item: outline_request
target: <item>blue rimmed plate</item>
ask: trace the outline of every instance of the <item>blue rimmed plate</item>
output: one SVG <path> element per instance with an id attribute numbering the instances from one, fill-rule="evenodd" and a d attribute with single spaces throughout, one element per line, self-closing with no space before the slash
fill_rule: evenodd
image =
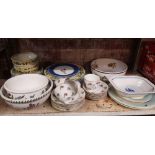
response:
<path id="1" fill-rule="evenodd" d="M 54 64 L 50 66 L 47 68 L 47 70 L 49 73 L 54 75 L 55 76 L 64 77 L 68 77 L 73 76 L 79 72 L 80 70 L 80 69 L 77 65 L 71 64 Z"/>
<path id="2" fill-rule="evenodd" d="M 62 63 L 64 64 L 54 64 L 48 67 L 44 70 L 44 74 L 50 78 L 50 79 L 55 80 L 61 78 L 68 78 L 72 80 L 80 80 L 85 75 L 85 71 L 83 67 L 78 65 L 66 63 Z"/>

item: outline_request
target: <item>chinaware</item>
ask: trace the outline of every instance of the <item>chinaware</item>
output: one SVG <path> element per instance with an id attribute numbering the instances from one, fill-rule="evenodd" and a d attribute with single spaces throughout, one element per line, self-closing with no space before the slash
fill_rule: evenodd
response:
<path id="1" fill-rule="evenodd" d="M 38 70 L 39 69 L 39 65 L 35 65 L 37 66 L 29 67 L 20 68 L 22 67 L 18 68 L 20 67 L 15 67 L 14 65 L 14 69 L 19 72 L 24 73 L 34 72 Z"/>
<path id="2" fill-rule="evenodd" d="M 38 69 L 40 70 L 34 71 L 30 71 L 26 73 L 23 73 L 18 71 L 13 68 L 12 68 L 10 72 L 12 77 L 23 74 L 43 74 L 43 68 Z"/>
<path id="3" fill-rule="evenodd" d="M 101 79 L 103 81 L 109 81 L 110 78 L 116 76 L 124 76 L 126 73 L 126 71 L 119 73 L 106 73 L 95 70 L 91 68 L 91 72 L 96 75 L 98 75 Z"/>
<path id="4" fill-rule="evenodd" d="M 93 61 L 92 60 L 91 67 L 91 68 L 97 71 L 104 73 L 119 73 L 126 72 L 128 68 L 128 66 L 123 62 L 119 60 L 106 58 L 99 58 L 101 59 L 97 59 Z"/>
<path id="5" fill-rule="evenodd" d="M 118 77 L 113 77 L 109 79 L 109 80 L 111 84 L 114 88 L 118 94 L 119 95 L 123 97 L 131 97 L 135 99 L 140 99 L 149 94 L 154 94 L 155 92 L 155 85 L 145 78 L 144 77 L 136 76 L 120 76 Z"/>
<path id="6" fill-rule="evenodd" d="M 73 111 L 77 110 L 83 106 L 85 102 L 85 93 L 83 89 L 81 88 L 80 87 L 78 94 L 79 92 L 79 97 L 74 101 L 73 101 L 68 104 L 65 103 L 60 101 L 60 99 L 59 101 L 55 95 L 54 94 L 54 90 L 51 94 L 51 103 L 52 107 L 60 111 Z"/>
<path id="7" fill-rule="evenodd" d="M 49 81 L 49 83 L 47 91 L 43 93 L 43 94 L 36 98 L 23 101 L 21 101 L 13 99 L 8 98 L 5 93 L 7 92 L 4 91 L 4 87 L 1 87 L 0 94 L 0 95 L 4 100 L 6 103 L 7 104 L 12 107 L 18 109 L 28 109 L 38 106 L 36 105 L 40 105 L 44 103 L 49 97 L 51 93 L 52 88 L 53 86 L 52 81 Z"/>
<path id="8" fill-rule="evenodd" d="M 78 80 L 82 79 L 85 74 L 85 71 L 83 67 L 78 65 L 73 64 L 69 64 L 65 63 L 67 64 L 54 64 L 48 67 L 44 70 L 44 74 L 52 80 L 56 80 L 62 78 L 68 78 L 72 80 Z"/>
<path id="9" fill-rule="evenodd" d="M 100 81 L 98 84 L 98 85 L 97 89 L 94 89 L 90 90 L 86 88 L 85 84 L 83 84 L 83 89 L 84 89 L 86 94 L 86 98 L 92 100 L 96 100 L 105 99 L 107 96 L 107 92 L 109 87 L 108 86 L 105 82 Z"/>
<path id="10" fill-rule="evenodd" d="M 126 100 L 119 96 L 116 92 L 113 87 L 110 87 L 109 92 L 108 90 L 108 95 L 117 103 L 125 107 L 133 109 L 150 109 L 155 108 L 155 94 L 152 95 L 152 99 L 150 101 L 143 103 L 134 103 Z"/>
<path id="11" fill-rule="evenodd" d="M 92 73 L 97 75 L 100 76 L 103 81 L 108 81 L 108 79 L 114 76 L 116 76 L 125 75 L 127 71 L 128 67 L 125 63 L 119 60 L 106 58 L 99 58 L 101 59 L 97 59 L 93 61 L 92 61 L 91 65 L 91 69 Z"/>
<path id="12" fill-rule="evenodd" d="M 4 83 L 4 88 L 7 94 L 7 95 L 10 99 L 23 100 L 32 99 L 37 97 L 38 96 L 42 95 L 47 89 L 49 81 L 49 79 L 45 76 L 37 74 L 23 74 L 11 78 Z"/>
<path id="13" fill-rule="evenodd" d="M 124 99 L 133 103 L 144 103 L 150 101 L 152 98 L 152 94 L 148 94 L 150 95 L 143 96 L 145 97 L 141 99 L 136 99 L 129 97 L 121 97 Z"/>
<path id="14" fill-rule="evenodd" d="M 96 88 L 100 85 L 97 84 L 100 82 L 100 77 L 94 74 L 88 74 L 84 76 L 84 81 L 86 88 L 91 90 L 92 89 L 98 89 Z"/>
<path id="15" fill-rule="evenodd" d="M 66 79 L 60 79 L 62 80 L 57 80 L 59 81 L 54 83 L 56 83 L 56 87 L 53 91 L 55 96 L 56 96 L 58 100 L 65 103 L 66 104 L 70 104 L 72 102 L 76 101 L 78 99 L 79 95 L 79 89 L 81 88 L 80 83 L 79 83 L 76 81 L 74 81 Z"/>
<path id="16" fill-rule="evenodd" d="M 36 61 L 38 58 L 37 54 L 36 54 L 32 52 L 21 52 L 23 53 L 16 54 L 11 57 L 11 59 L 13 63 L 13 64 L 20 65 L 27 65 L 28 63 Z"/>

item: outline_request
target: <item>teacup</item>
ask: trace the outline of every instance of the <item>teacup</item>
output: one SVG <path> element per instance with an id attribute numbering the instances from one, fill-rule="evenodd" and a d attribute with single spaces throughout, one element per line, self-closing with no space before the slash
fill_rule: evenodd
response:
<path id="1" fill-rule="evenodd" d="M 98 76 L 94 74 L 88 74 L 84 76 L 84 83 L 87 89 L 92 90 L 93 89 L 97 89 L 98 87 L 98 83 L 101 81 L 99 76 Z"/>

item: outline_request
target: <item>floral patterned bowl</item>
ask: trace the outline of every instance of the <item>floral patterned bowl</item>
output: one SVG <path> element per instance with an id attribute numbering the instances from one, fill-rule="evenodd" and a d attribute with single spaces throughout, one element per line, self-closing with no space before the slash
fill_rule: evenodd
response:
<path id="1" fill-rule="evenodd" d="M 63 79 L 57 81 L 61 81 L 60 84 L 58 82 L 54 82 L 57 83 L 57 87 L 54 90 L 54 94 L 57 98 L 59 100 L 62 102 L 66 103 L 67 104 L 71 103 L 69 102 L 74 102 L 79 96 L 78 92 L 79 90 L 80 85 L 76 82 L 71 80 Z M 63 82 L 65 83 L 62 83 Z"/>
<path id="2" fill-rule="evenodd" d="M 48 83 L 49 83 L 49 79 L 45 76 L 37 74 L 25 74 L 17 76 L 11 78 L 4 83 L 4 88 L 6 92 L 8 98 L 21 101 L 28 100 L 36 98 L 40 96 L 45 92 L 47 91 Z M 52 84 L 53 86 L 53 83 Z"/>
<path id="3" fill-rule="evenodd" d="M 7 97 L 6 92 L 3 86 L 2 85 L 0 92 L 0 96 L 3 97 L 1 98 L 5 100 L 6 104 L 7 104 L 12 107 L 18 109 L 27 109 L 35 107 L 38 105 L 40 105 L 44 103 L 49 97 L 50 96 L 53 85 L 52 81 L 49 81 L 49 84 L 47 88 L 47 91 L 46 91 L 41 95 L 39 97 L 23 101 L 15 100 L 16 99 L 11 99 Z"/>

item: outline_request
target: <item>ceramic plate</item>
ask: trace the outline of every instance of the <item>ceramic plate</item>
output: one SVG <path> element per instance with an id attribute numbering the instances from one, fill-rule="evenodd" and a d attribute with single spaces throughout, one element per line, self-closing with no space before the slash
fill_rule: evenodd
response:
<path id="1" fill-rule="evenodd" d="M 80 66 L 73 64 L 55 64 L 53 65 L 52 65 L 48 67 L 44 70 L 44 74 L 52 80 L 56 80 L 62 78 L 68 78 L 72 80 L 80 80 L 85 75 L 85 71 L 83 67 L 81 66 Z"/>
<path id="2" fill-rule="evenodd" d="M 97 59 L 93 61 L 92 60 L 91 67 L 91 68 L 100 72 L 109 73 L 121 73 L 126 71 L 128 67 L 127 66 L 126 64 L 121 61 L 115 59 L 101 58 L 102 59 Z"/>
<path id="3" fill-rule="evenodd" d="M 151 100 L 152 99 L 152 95 L 150 94 L 151 95 L 147 95 L 142 99 L 135 99 L 128 97 L 121 97 L 128 101 L 135 103 L 145 103 Z"/>
<path id="4" fill-rule="evenodd" d="M 132 109 L 148 109 L 155 108 L 155 95 L 153 95 L 151 100 L 145 103 L 134 103 L 126 100 L 118 96 L 113 88 L 111 87 L 108 92 L 109 96 L 116 102 L 121 105 Z"/>
<path id="5" fill-rule="evenodd" d="M 80 69 L 79 67 L 73 64 L 56 64 L 49 66 L 47 69 L 49 73 L 55 75 L 53 76 L 58 76 L 62 77 L 67 76 L 72 76 L 78 73 Z"/>

